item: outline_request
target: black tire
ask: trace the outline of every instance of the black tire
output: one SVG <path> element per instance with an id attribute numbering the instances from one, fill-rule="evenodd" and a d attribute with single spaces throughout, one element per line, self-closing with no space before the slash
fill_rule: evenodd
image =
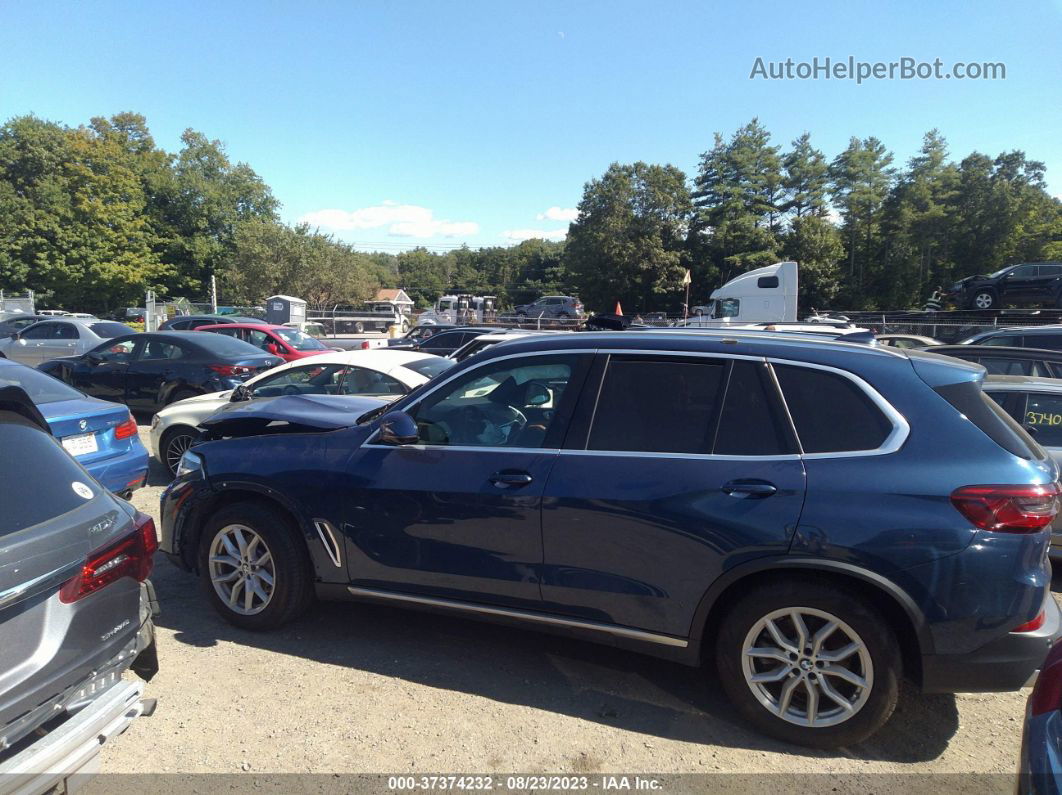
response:
<path id="1" fill-rule="evenodd" d="M 205 524 L 199 547 L 199 570 L 201 586 L 212 606 L 228 622 L 243 629 L 259 631 L 276 629 L 291 621 L 304 611 L 313 600 L 312 567 L 308 552 L 297 531 L 274 510 L 248 502 L 241 502 L 224 507 Z M 268 599 L 258 612 L 246 614 L 234 609 L 222 598 L 211 579 L 210 551 L 216 537 L 234 525 L 240 525 L 258 535 L 272 559 L 272 573 L 274 584 Z M 245 589 L 238 593 L 237 603 L 242 601 L 239 597 L 245 594 Z"/>
<path id="2" fill-rule="evenodd" d="M 998 299 L 994 290 L 988 289 L 979 289 L 974 291 L 970 299 L 969 306 L 970 309 L 981 310 L 993 309 L 997 307 Z"/>
<path id="3" fill-rule="evenodd" d="M 190 426 L 176 426 L 167 430 L 160 439 L 158 455 L 161 463 L 167 470 L 171 476 L 175 476 L 180 457 L 199 436 L 199 431 Z M 171 456 L 171 448 L 173 448 L 173 453 Z"/>
<path id="4" fill-rule="evenodd" d="M 793 744 L 823 749 L 855 745 L 871 736 L 886 723 L 896 706 L 902 665 L 895 634 L 883 618 L 854 591 L 841 587 L 817 584 L 808 580 L 791 579 L 763 585 L 733 605 L 721 622 L 716 648 L 716 664 L 723 689 L 742 716 L 763 733 Z M 816 654 L 797 657 L 786 653 L 787 661 L 745 654 L 746 640 L 760 622 L 775 612 L 791 608 L 825 613 L 841 622 L 833 633 L 822 640 L 819 654 L 846 647 L 845 636 L 853 632 L 861 650 L 845 658 L 843 664 L 821 661 Z M 776 690 L 775 705 L 779 705 L 784 687 L 793 680 L 790 709 L 793 720 L 782 718 L 765 705 L 746 678 L 746 659 L 753 673 L 772 675 L 784 670 L 786 677 L 763 685 L 760 691 L 769 700 Z M 818 714 L 828 722 L 830 711 L 847 711 L 825 695 L 826 687 L 848 699 L 855 708 L 853 715 L 826 726 L 801 725 L 794 720 L 808 720 L 809 688 L 820 694 Z M 868 686 L 862 689 L 833 674 L 826 676 L 821 670 L 843 668 L 863 677 Z M 788 616 L 775 617 L 776 627 L 789 642 L 800 636 Z M 805 613 L 802 619 L 810 639 L 827 623 L 823 617 Z M 765 630 L 750 641 L 752 647 L 775 645 Z M 801 701 L 805 708 L 800 716 Z"/>
<path id="5" fill-rule="evenodd" d="M 170 394 L 167 406 L 185 399 L 199 395 L 200 393 L 190 389 L 179 389 Z"/>

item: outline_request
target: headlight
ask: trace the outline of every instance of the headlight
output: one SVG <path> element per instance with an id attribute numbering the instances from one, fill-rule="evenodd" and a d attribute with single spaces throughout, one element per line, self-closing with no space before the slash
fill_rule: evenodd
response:
<path id="1" fill-rule="evenodd" d="M 180 460 L 176 473 L 176 479 L 190 475 L 198 477 L 202 477 L 204 473 L 203 462 L 201 457 L 189 450 L 185 452 Z"/>

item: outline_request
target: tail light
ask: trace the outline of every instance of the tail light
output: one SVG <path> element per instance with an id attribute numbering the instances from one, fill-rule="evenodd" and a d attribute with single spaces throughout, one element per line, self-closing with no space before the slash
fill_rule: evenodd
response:
<path id="1" fill-rule="evenodd" d="M 362 350 L 366 350 L 370 349 L 370 343 L 367 339 L 361 343 L 360 347 Z"/>
<path id="2" fill-rule="evenodd" d="M 1029 699 L 1030 714 L 1034 716 L 1057 710 L 1062 709 L 1062 644 L 1053 647 L 1047 657 L 1038 676 L 1032 693 Z"/>
<path id="3" fill-rule="evenodd" d="M 1044 625 L 1046 618 L 1046 611 L 1042 610 L 1035 618 L 1016 627 L 1009 631 L 1012 633 L 1024 633 L 1036 631 Z"/>
<path id="4" fill-rule="evenodd" d="M 153 567 L 153 556 L 158 547 L 155 525 L 152 518 L 137 511 L 134 531 L 111 544 L 90 554 L 79 573 L 63 585 L 58 594 L 62 603 L 73 603 L 124 577 L 131 577 L 138 581 L 146 580 Z"/>
<path id="5" fill-rule="evenodd" d="M 251 375 L 254 371 L 252 367 L 237 365 L 214 364 L 209 366 L 209 369 L 222 376 L 227 377 Z"/>
<path id="6" fill-rule="evenodd" d="M 978 485 L 961 487 L 952 493 L 951 500 L 956 509 L 978 528 L 994 532 L 1013 533 L 1034 533 L 1050 525 L 1059 510 L 1058 497 L 1062 490 L 1057 482 L 1046 485 Z"/>
<path id="7" fill-rule="evenodd" d="M 129 413 L 127 420 L 115 427 L 114 431 L 116 440 L 120 440 L 136 436 L 138 432 L 138 426 L 133 416 Z"/>

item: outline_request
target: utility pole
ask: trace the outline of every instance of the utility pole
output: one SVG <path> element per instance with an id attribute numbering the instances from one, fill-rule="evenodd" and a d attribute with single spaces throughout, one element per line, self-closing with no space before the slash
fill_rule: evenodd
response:
<path id="1" fill-rule="evenodd" d="M 210 292 L 212 312 L 213 314 L 217 314 L 218 310 L 217 303 L 217 294 L 216 277 L 212 273 L 211 278 L 211 287 Z"/>

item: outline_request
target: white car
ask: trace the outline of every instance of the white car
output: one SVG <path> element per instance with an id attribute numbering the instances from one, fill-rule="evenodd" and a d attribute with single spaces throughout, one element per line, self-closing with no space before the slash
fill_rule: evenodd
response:
<path id="1" fill-rule="evenodd" d="M 453 366 L 455 362 L 446 358 L 414 351 L 382 350 L 333 352 L 300 359 L 278 367 L 249 380 L 239 387 L 241 393 L 235 399 L 309 394 L 363 395 L 397 399 Z M 234 389 L 192 397 L 168 405 L 153 417 L 150 433 L 152 453 L 173 475 L 182 455 L 199 435 L 197 425 L 234 399 Z"/>

